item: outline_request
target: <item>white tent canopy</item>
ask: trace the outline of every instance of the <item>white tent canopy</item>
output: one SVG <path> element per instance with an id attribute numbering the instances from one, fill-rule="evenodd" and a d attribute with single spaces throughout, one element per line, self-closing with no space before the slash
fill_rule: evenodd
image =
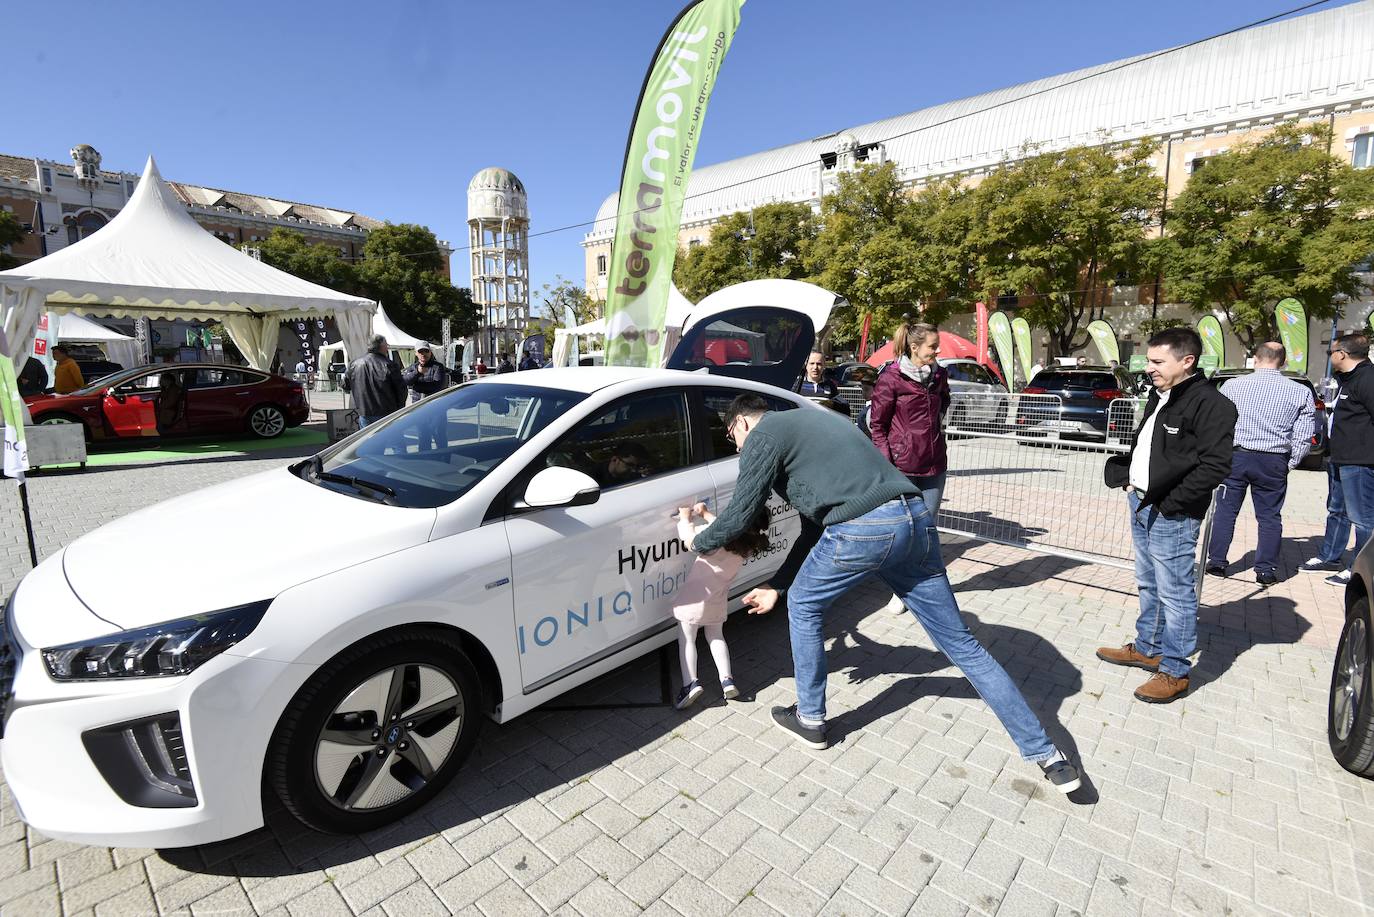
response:
<path id="1" fill-rule="evenodd" d="M 12 358 L 30 351 L 40 313 L 45 310 L 83 314 L 220 321 L 246 359 L 256 368 L 268 369 L 275 355 L 282 320 L 333 313 L 351 352 L 362 353 L 374 303 L 303 280 L 252 258 L 221 241 L 198 225 L 162 178 L 151 156 L 138 187 L 127 205 L 101 230 L 73 245 L 9 271 L 0 271 L 0 312 L 4 333 L 0 345 Z"/>
<path id="2" fill-rule="evenodd" d="M 135 338 L 112 330 L 75 313 L 67 313 L 58 317 L 58 323 L 56 341 L 64 343 L 96 343 L 101 345 L 109 359 L 127 368 L 137 365 L 140 361 Z"/>
<path id="3" fill-rule="evenodd" d="M 391 351 L 403 366 L 412 360 L 415 349 L 421 346 L 429 346 L 428 342 L 414 337 L 401 330 L 389 317 L 379 304 L 371 319 L 371 330 L 367 336 L 382 335 L 386 340 Z M 346 357 L 351 354 L 360 355 L 364 352 L 366 346 L 350 350 L 346 340 L 322 346 L 318 352 L 318 366 L 323 369 L 329 366 L 335 353 L 342 350 Z"/>
<path id="4" fill-rule="evenodd" d="M 570 328 L 555 329 L 555 337 L 550 364 L 556 366 L 569 365 L 575 351 L 570 336 L 575 335 L 606 335 L 606 320 L 603 318 Z M 666 335 L 665 356 L 670 354 L 680 336 L 682 323 L 694 306 L 678 289 L 675 284 L 670 284 L 668 300 L 664 322 Z"/>

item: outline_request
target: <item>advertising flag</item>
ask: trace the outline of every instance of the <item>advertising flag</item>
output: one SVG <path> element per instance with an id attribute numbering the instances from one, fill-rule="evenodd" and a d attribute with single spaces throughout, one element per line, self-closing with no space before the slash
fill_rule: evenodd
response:
<path id="1" fill-rule="evenodd" d="M 1199 365 L 1208 372 L 1225 365 L 1225 343 L 1221 325 L 1216 316 L 1208 315 L 1201 317 L 1197 323 L 1197 331 L 1202 341 L 1202 354 L 1199 360 Z"/>
<path id="2" fill-rule="evenodd" d="M 3 452 L 3 470 L 5 475 L 21 483 L 29 466 L 24 429 L 22 400 L 19 391 L 13 361 L 7 356 L 0 353 L 0 406 L 3 410 L 4 427 Z"/>
<path id="3" fill-rule="evenodd" d="M 1278 303 L 1275 310 L 1275 317 L 1280 340 L 1287 352 L 1287 368 L 1301 374 L 1307 373 L 1308 357 L 1308 324 L 1305 310 L 1300 302 L 1292 298 L 1285 298 Z"/>
<path id="4" fill-rule="evenodd" d="M 1017 356 L 1023 377 L 1026 382 L 1030 381 L 1033 364 L 1032 342 L 1030 325 L 1026 319 L 1019 316 L 1011 321 L 1011 325 Z"/>
<path id="5" fill-rule="evenodd" d="M 627 144 L 622 176 L 605 311 L 607 329 L 606 364 L 627 366 L 659 366 L 662 362 L 665 324 L 682 207 L 712 89 L 737 28 L 743 0 L 699 0 L 688 5 L 668 29 L 655 54 L 645 80 Z"/>
<path id="6" fill-rule="evenodd" d="M 1089 323 L 1087 330 L 1098 350 L 1103 362 L 1107 364 L 1120 363 L 1120 357 L 1119 346 L 1116 334 L 1110 323 L 1104 320 L 1098 319 Z"/>
<path id="7" fill-rule="evenodd" d="M 1014 357 L 1013 334 L 1010 321 L 1005 313 L 998 311 L 990 314 L 988 326 L 990 334 L 996 350 L 1005 384 L 1011 389 L 1014 375 Z"/>
<path id="8" fill-rule="evenodd" d="M 977 359 L 980 364 L 986 365 L 988 361 L 989 314 L 987 306 L 982 302 L 976 302 L 975 308 Z"/>

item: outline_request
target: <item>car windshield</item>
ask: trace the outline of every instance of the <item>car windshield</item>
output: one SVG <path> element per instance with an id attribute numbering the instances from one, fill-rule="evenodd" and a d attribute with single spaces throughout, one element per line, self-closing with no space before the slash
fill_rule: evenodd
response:
<path id="1" fill-rule="evenodd" d="M 106 375 L 68 394 L 82 396 L 96 394 L 102 389 L 113 386 L 142 372 L 147 372 L 150 368 L 145 366 L 138 369 L 120 371 Z"/>
<path id="2" fill-rule="evenodd" d="M 1036 387 L 1051 389 L 1088 389 L 1092 390 L 1116 388 L 1119 382 L 1110 372 L 1042 372 L 1034 377 L 1031 384 Z"/>
<path id="3" fill-rule="evenodd" d="M 415 405 L 369 427 L 360 436 L 297 467 L 297 472 L 308 481 L 357 497 L 405 507 L 430 508 L 448 504 L 466 492 L 554 420 L 587 396 L 582 393 L 512 384 L 470 383 Z"/>

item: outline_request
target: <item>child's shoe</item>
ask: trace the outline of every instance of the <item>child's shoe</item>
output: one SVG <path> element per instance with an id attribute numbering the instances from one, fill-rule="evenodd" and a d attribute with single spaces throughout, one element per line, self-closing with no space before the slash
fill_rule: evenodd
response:
<path id="1" fill-rule="evenodd" d="M 724 697 L 728 700 L 732 700 L 737 699 L 740 695 L 740 691 L 736 686 L 732 678 L 728 678 L 721 679 L 721 686 Z"/>
<path id="2" fill-rule="evenodd" d="M 693 705 L 701 696 L 704 692 L 704 688 L 700 684 L 699 680 L 694 680 L 688 684 L 683 686 L 678 695 L 675 702 L 675 708 L 679 710 L 683 710 Z"/>

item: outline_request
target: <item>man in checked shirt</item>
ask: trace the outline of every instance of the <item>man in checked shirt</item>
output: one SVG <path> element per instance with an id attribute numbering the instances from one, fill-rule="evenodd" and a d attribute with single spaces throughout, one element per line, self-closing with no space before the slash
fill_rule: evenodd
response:
<path id="1" fill-rule="evenodd" d="M 1257 582 L 1264 587 L 1278 582 L 1277 564 L 1282 532 L 1281 511 L 1286 495 L 1288 473 L 1298 465 L 1309 451 L 1313 434 L 1315 406 L 1312 393 L 1304 385 L 1283 376 L 1280 370 L 1286 361 L 1286 349 L 1278 342 L 1265 342 L 1254 351 L 1254 373 L 1228 381 L 1220 391 L 1236 405 L 1238 417 L 1235 429 L 1232 469 L 1218 492 L 1206 568 L 1208 574 L 1224 576 L 1227 568 L 1227 557 L 1241 505 L 1248 487 L 1258 526 L 1258 541 L 1254 566 Z"/>

